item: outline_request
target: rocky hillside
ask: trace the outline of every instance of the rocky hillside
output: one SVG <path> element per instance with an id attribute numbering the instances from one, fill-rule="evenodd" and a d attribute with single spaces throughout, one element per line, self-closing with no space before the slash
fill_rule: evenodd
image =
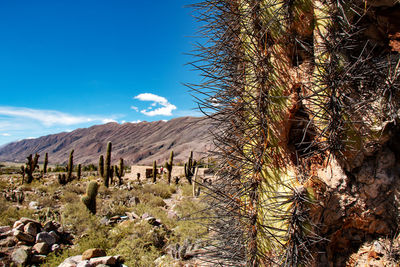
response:
<path id="1" fill-rule="evenodd" d="M 176 162 L 185 160 L 188 156 L 191 150 L 195 151 L 195 156 L 199 157 L 210 148 L 211 144 L 210 138 L 208 135 L 210 125 L 208 120 L 204 118 L 184 117 L 180 117 L 166 122 L 162 121 L 118 124 L 119 123 L 111 123 L 78 129 L 71 132 L 65 132 L 41 137 L 34 139 L 28 139 L 8 144 L 0 148 L 0 161 L 10 161 L 21 162 L 25 161 L 27 155 L 35 153 L 42 155 L 40 160 L 43 160 L 45 152 L 49 153 L 49 163 L 66 163 L 70 150 L 74 149 L 74 160 L 78 163 L 93 163 L 97 164 L 99 156 L 105 154 L 107 141 L 111 141 L 113 145 L 112 161 L 117 162 L 122 156 L 127 164 L 148 164 L 155 160 L 159 163 L 164 163 L 169 156 L 169 151 L 174 149 Z"/>

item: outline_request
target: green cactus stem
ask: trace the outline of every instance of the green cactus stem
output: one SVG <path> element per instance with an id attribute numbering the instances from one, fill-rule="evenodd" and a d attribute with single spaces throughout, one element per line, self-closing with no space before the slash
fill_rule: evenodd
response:
<path id="1" fill-rule="evenodd" d="M 45 153 L 45 155 L 43 167 L 43 173 L 45 174 L 47 173 L 48 159 L 48 153 Z"/>
<path id="2" fill-rule="evenodd" d="M 96 214 L 96 198 L 98 190 L 98 184 L 94 181 L 93 181 L 89 183 L 87 187 L 86 194 L 83 196 L 82 196 L 81 200 L 92 214 Z"/>
<path id="3" fill-rule="evenodd" d="M 115 173 L 119 180 L 119 185 L 120 187 L 122 185 L 122 181 L 124 166 L 123 158 L 120 158 L 119 164 L 119 168 L 118 166 L 115 166 Z"/>
<path id="4" fill-rule="evenodd" d="M 157 169 L 157 164 L 155 160 L 153 163 L 152 178 L 153 176 L 153 183 L 156 183 Z"/>
<path id="5" fill-rule="evenodd" d="M 173 165 L 173 161 L 174 153 L 172 150 L 170 154 L 169 162 L 166 162 L 165 164 L 165 168 L 167 169 L 168 175 L 167 173 L 168 184 L 170 184 L 171 180 L 172 171 Z"/>
<path id="6" fill-rule="evenodd" d="M 190 156 L 187 163 L 184 164 L 184 166 L 185 176 L 189 183 L 190 184 L 192 184 L 192 178 L 194 174 L 196 165 L 198 163 L 194 160 L 193 159 L 193 151 L 191 151 Z"/>
<path id="7" fill-rule="evenodd" d="M 27 164 L 26 162 L 25 172 L 27 175 L 27 182 L 28 184 L 32 182 L 33 180 L 33 173 L 37 167 L 39 169 L 38 160 L 40 156 L 37 154 L 36 153 L 33 159 L 32 154 L 30 154 L 27 158 Z"/>
<path id="8" fill-rule="evenodd" d="M 69 156 L 69 159 L 67 167 L 67 182 L 71 181 L 72 179 L 73 163 L 73 156 L 74 150 L 72 149 Z"/>
<path id="9" fill-rule="evenodd" d="M 104 179 L 104 184 L 108 189 L 109 185 L 111 176 L 111 159 L 112 143 L 108 141 L 107 148 L 105 163 L 105 167 L 103 181 Z"/>
<path id="10" fill-rule="evenodd" d="M 78 164 L 77 173 L 77 178 L 79 181 L 81 177 L 81 173 L 82 167 L 81 169 L 81 164 Z"/>
<path id="11" fill-rule="evenodd" d="M 98 175 L 103 178 L 104 176 L 104 159 L 103 155 L 100 155 L 99 159 L 98 168 Z"/>

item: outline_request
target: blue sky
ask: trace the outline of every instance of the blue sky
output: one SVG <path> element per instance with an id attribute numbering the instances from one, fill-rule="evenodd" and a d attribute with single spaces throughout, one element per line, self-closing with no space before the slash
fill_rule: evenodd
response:
<path id="1" fill-rule="evenodd" d="M 199 74 L 184 65 L 194 59 L 187 55 L 192 50 L 198 25 L 191 14 L 191 9 L 184 7 L 194 1 L 182 0 L 154 0 L 150 1 L 112 0 L 16 0 L 14 1 L 0 1 L 0 87 L 1 91 L 0 106 L 0 145 L 17 140 L 35 137 L 113 121 L 121 123 L 143 121 L 167 120 L 175 117 L 200 114 L 192 109 L 196 106 L 188 88 L 181 84 L 199 82 Z"/>

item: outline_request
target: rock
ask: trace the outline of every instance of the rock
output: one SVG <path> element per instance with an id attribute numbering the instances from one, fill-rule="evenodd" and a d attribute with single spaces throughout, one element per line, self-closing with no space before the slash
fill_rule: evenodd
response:
<path id="1" fill-rule="evenodd" d="M 13 236 L 14 234 L 14 230 L 11 230 L 0 234 L 0 239 L 3 239 L 8 237 L 9 236 Z"/>
<path id="2" fill-rule="evenodd" d="M 116 264 L 116 258 L 112 256 L 107 256 L 103 257 L 99 257 L 93 258 L 90 259 L 90 263 L 95 266 L 98 266 L 99 264 L 112 265 Z"/>
<path id="3" fill-rule="evenodd" d="M 60 240 L 60 236 L 54 231 L 50 231 L 49 234 L 55 238 L 55 243 L 58 243 Z"/>
<path id="4" fill-rule="evenodd" d="M 34 254 L 36 255 L 32 255 L 30 261 L 30 262 L 35 263 L 41 263 L 46 259 L 46 255 L 40 255 Z"/>
<path id="5" fill-rule="evenodd" d="M 125 213 L 128 217 L 130 220 L 138 219 L 140 218 L 136 213 L 132 211 L 133 212 L 125 212 Z"/>
<path id="6" fill-rule="evenodd" d="M 9 226 L 0 226 L 0 233 L 4 233 L 10 231 L 12 228 Z"/>
<path id="7" fill-rule="evenodd" d="M 17 230 L 15 230 L 14 233 L 14 235 L 18 240 L 23 241 L 29 243 L 33 243 L 35 240 L 36 239 L 32 236 L 21 231 Z"/>
<path id="8" fill-rule="evenodd" d="M 18 241 L 19 240 L 15 237 L 13 236 L 9 236 L 4 239 L 0 240 L 0 247 L 11 247 L 16 245 Z"/>
<path id="9" fill-rule="evenodd" d="M 39 227 L 41 227 L 41 223 L 37 221 L 30 218 L 24 217 L 20 218 L 19 221 L 25 225 L 25 224 L 30 223 L 30 222 L 35 224 Z"/>
<path id="10" fill-rule="evenodd" d="M 43 227 L 44 231 L 48 232 L 55 231 L 57 230 L 59 226 L 57 225 L 52 221 L 49 221 L 45 223 Z"/>
<path id="11" fill-rule="evenodd" d="M 13 227 L 14 229 L 20 225 L 23 224 L 20 220 L 19 220 L 15 221 L 15 223 L 13 225 Z"/>
<path id="12" fill-rule="evenodd" d="M 27 223 L 24 227 L 24 232 L 32 236 L 36 236 L 38 231 L 37 226 L 37 225 L 31 222 Z"/>
<path id="13" fill-rule="evenodd" d="M 104 225 L 108 225 L 109 223 L 109 221 L 107 217 L 103 217 L 100 219 L 100 223 Z"/>
<path id="14" fill-rule="evenodd" d="M 147 213 L 142 213 L 144 214 L 140 217 L 143 219 L 147 219 L 145 218 L 153 217 L 151 215 L 146 212 Z"/>
<path id="15" fill-rule="evenodd" d="M 42 233 L 38 233 L 36 237 L 36 241 L 37 243 L 41 242 L 45 242 L 46 243 L 50 246 L 53 246 L 51 245 L 55 244 L 56 240 L 52 235 L 46 232 L 40 232 Z"/>
<path id="16" fill-rule="evenodd" d="M 15 230 L 22 231 L 23 233 L 24 229 L 24 224 L 20 223 L 22 224 L 19 224 L 15 227 L 12 229 Z"/>
<path id="17" fill-rule="evenodd" d="M 51 247 L 51 251 L 53 252 L 57 252 L 61 250 L 61 248 L 59 244 L 53 244 Z"/>
<path id="18" fill-rule="evenodd" d="M 102 249 L 97 248 L 93 248 L 85 251 L 82 255 L 82 260 L 88 260 L 92 258 L 106 256 L 106 252 Z"/>
<path id="19" fill-rule="evenodd" d="M 36 243 L 33 247 L 32 249 L 38 253 L 38 254 L 47 255 L 50 251 L 50 247 L 47 243 L 43 242 L 39 242 L 41 243 Z"/>
<path id="20" fill-rule="evenodd" d="M 177 219 L 178 217 L 177 213 L 173 211 L 168 211 L 167 216 L 169 219 Z"/>
<path id="21" fill-rule="evenodd" d="M 18 248 L 12 253 L 11 257 L 12 261 L 16 263 L 17 264 L 24 265 L 28 262 L 29 258 L 29 254 L 27 250 L 23 248 Z"/>
<path id="22" fill-rule="evenodd" d="M 91 267 L 93 266 L 90 262 L 89 260 L 83 260 L 85 261 L 81 261 L 75 266 L 78 267 Z"/>
<path id="23" fill-rule="evenodd" d="M 32 209 L 36 209 L 37 211 L 39 204 L 37 201 L 31 201 L 29 204 L 29 208 Z"/>
<path id="24" fill-rule="evenodd" d="M 76 267 L 77 264 L 81 261 L 81 257 L 83 256 L 80 255 L 75 255 L 77 256 L 72 256 L 64 260 L 65 261 L 58 266 L 59 267 Z"/>

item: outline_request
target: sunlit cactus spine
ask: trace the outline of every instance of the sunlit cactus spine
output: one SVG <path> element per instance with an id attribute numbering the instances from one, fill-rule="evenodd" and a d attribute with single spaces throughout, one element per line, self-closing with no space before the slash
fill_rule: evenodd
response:
<path id="1" fill-rule="evenodd" d="M 100 155 L 99 159 L 98 168 L 98 175 L 103 178 L 104 176 L 104 159 L 103 155 Z"/>
<path id="2" fill-rule="evenodd" d="M 93 181 L 92 181 L 88 184 L 87 188 L 86 193 L 81 199 L 87 208 L 92 214 L 96 214 L 96 198 L 98 190 L 98 186 L 97 182 Z"/>
<path id="3" fill-rule="evenodd" d="M 193 160 L 193 151 L 191 151 L 188 161 L 184 164 L 184 168 L 185 176 L 189 183 L 190 184 L 192 184 L 192 179 L 195 172 L 196 164 L 197 164 L 196 160 Z"/>
<path id="4" fill-rule="evenodd" d="M 168 173 L 167 174 L 168 184 L 170 184 L 171 180 L 172 171 L 173 165 L 173 161 L 174 153 L 175 152 L 171 151 L 169 161 L 165 163 L 165 168 L 166 168 Z"/>
<path id="5" fill-rule="evenodd" d="M 119 186 L 121 186 L 123 182 L 122 183 L 122 179 L 124 172 L 124 163 L 123 158 L 120 158 L 119 164 L 119 168 L 118 166 L 115 166 L 115 173 L 118 178 L 119 182 L 118 180 Z"/>
<path id="6" fill-rule="evenodd" d="M 153 183 L 156 183 L 157 173 L 157 164 L 155 160 L 154 160 L 153 164 L 152 175 Z"/>
<path id="7" fill-rule="evenodd" d="M 112 143 L 110 142 L 108 142 L 107 147 L 105 163 L 104 175 L 103 180 L 104 178 L 104 184 L 106 187 L 110 187 L 109 186 L 111 175 L 111 159 Z"/>
<path id="8" fill-rule="evenodd" d="M 33 158 L 31 153 L 27 158 L 27 162 L 25 168 L 25 172 L 27 175 L 27 182 L 28 184 L 32 182 L 33 180 L 33 173 L 37 167 L 39 169 L 38 160 L 40 156 L 36 153 L 34 157 Z"/>
<path id="9" fill-rule="evenodd" d="M 48 159 L 48 154 L 46 151 L 45 155 L 43 167 L 43 173 L 45 174 L 47 173 Z"/>

